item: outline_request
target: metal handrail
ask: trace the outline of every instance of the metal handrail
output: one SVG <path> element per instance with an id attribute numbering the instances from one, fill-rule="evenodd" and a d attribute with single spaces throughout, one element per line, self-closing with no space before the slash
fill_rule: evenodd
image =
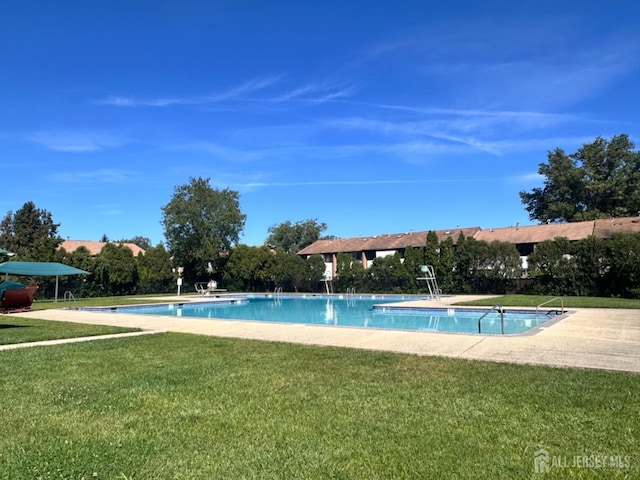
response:
<path id="1" fill-rule="evenodd" d="M 494 305 L 493 307 L 478 319 L 478 332 L 480 335 L 481 331 L 481 323 L 482 319 L 495 310 L 499 313 L 500 313 L 501 325 L 501 333 L 504 334 L 504 311 L 501 305 Z"/>
<path id="2" fill-rule="evenodd" d="M 536 316 L 538 313 L 538 311 L 540 307 L 552 302 L 556 300 L 560 300 L 561 304 L 561 314 L 565 313 L 564 312 L 564 303 L 562 297 L 555 297 L 551 299 L 540 304 L 536 307 Z"/>
<path id="3" fill-rule="evenodd" d="M 74 296 L 71 291 L 65 291 L 64 296 L 63 298 L 65 302 L 70 301 L 68 302 L 74 301 L 72 302 L 76 302 L 76 300 Z"/>

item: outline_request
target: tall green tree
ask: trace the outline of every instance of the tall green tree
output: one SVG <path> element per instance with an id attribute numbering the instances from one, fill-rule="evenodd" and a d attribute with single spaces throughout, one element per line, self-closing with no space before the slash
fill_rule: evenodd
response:
<path id="1" fill-rule="evenodd" d="M 56 251 L 62 240 L 58 233 L 59 224 L 55 223 L 50 212 L 37 208 L 33 202 L 29 201 L 14 213 L 9 211 L 0 224 L 0 247 L 15 254 L 17 259 L 23 261 L 52 261 Z"/>
<path id="2" fill-rule="evenodd" d="M 529 214 L 530 219 L 545 222 L 579 221 L 614 216 L 634 216 L 640 211 L 640 152 L 634 150 L 635 146 L 626 133 L 612 137 L 609 141 L 598 136 L 594 142 L 584 145 L 575 153 L 568 155 L 560 148 L 548 153 L 548 163 L 539 164 L 538 173 L 545 178 L 543 188 L 535 188 L 530 192 L 522 191 L 519 196 Z"/>
<path id="3" fill-rule="evenodd" d="M 369 270 L 371 281 L 370 287 L 372 292 L 384 292 L 401 293 L 405 292 L 410 278 L 401 260 L 399 253 L 383 257 L 379 257 L 374 259 Z"/>
<path id="4" fill-rule="evenodd" d="M 307 291 L 316 291 L 321 285 L 321 281 L 323 280 L 326 266 L 323 257 L 320 255 L 310 255 L 305 261 L 304 278 L 302 282 L 302 288 Z"/>
<path id="5" fill-rule="evenodd" d="M 137 264 L 132 251 L 128 247 L 111 243 L 107 243 L 102 249 L 96 260 L 94 274 L 97 282 L 99 282 L 103 292 L 108 295 L 125 295 L 135 293 L 138 277 Z"/>
<path id="6" fill-rule="evenodd" d="M 99 286 L 95 284 L 95 277 L 93 273 L 95 270 L 96 259 L 85 246 L 81 246 L 69 254 L 64 248 L 58 249 L 53 260 L 80 269 L 90 273 L 87 275 L 76 275 L 60 277 L 59 281 L 60 283 L 59 287 L 62 292 L 70 291 L 75 298 L 90 297 L 98 294 L 101 290 Z"/>
<path id="7" fill-rule="evenodd" d="M 207 276 L 208 266 L 210 262 L 216 271 L 221 271 L 224 258 L 239 241 L 240 235 L 244 228 L 246 217 L 241 211 L 238 192 L 227 189 L 220 190 L 210 187 L 209 179 L 191 178 L 188 184 L 176 187 L 169 203 L 162 207 L 164 234 L 169 252 L 173 255 L 175 265 L 185 267 L 184 277 L 189 281 L 196 281 Z"/>
<path id="8" fill-rule="evenodd" d="M 440 243 L 440 260 L 436 272 L 436 276 L 439 288 L 445 293 L 452 292 L 454 287 L 454 281 L 455 249 L 452 237 L 448 237 Z"/>
<path id="9" fill-rule="evenodd" d="M 486 267 L 486 263 L 488 256 L 486 251 L 488 247 L 486 242 L 479 241 L 472 237 L 466 237 L 461 231 L 456 243 L 454 263 L 454 275 L 455 291 L 461 293 L 481 293 L 480 281 L 483 274 L 482 269 Z"/>
<path id="10" fill-rule="evenodd" d="M 278 274 L 278 259 L 275 252 L 265 246 L 258 247 L 241 244 L 234 248 L 225 267 L 224 274 L 224 280 L 228 287 L 235 290 L 258 291 L 264 291 L 272 287 Z"/>
<path id="11" fill-rule="evenodd" d="M 557 295 L 572 295 L 576 293 L 575 287 L 576 279 L 576 265 L 575 258 L 569 254 L 573 250 L 568 239 L 563 237 L 558 237 L 553 240 L 546 240 L 537 244 L 534 251 L 528 257 L 528 265 L 529 275 L 535 279 L 538 291 L 537 293 Z"/>
<path id="12" fill-rule="evenodd" d="M 142 249 L 145 250 L 149 249 L 153 247 L 151 241 L 148 237 L 140 236 L 135 236 L 129 239 L 122 239 L 113 243 L 132 243 L 136 245 Z"/>
<path id="13" fill-rule="evenodd" d="M 508 242 L 493 241 L 488 244 L 488 261 L 483 270 L 483 274 L 487 281 L 486 285 L 488 290 L 494 293 L 504 293 L 515 290 L 517 286 L 517 279 L 521 276 L 522 268 L 522 263 L 519 253 L 514 245 Z"/>
<path id="14" fill-rule="evenodd" d="M 586 144 L 572 156 L 584 171 L 585 185 L 584 201 L 589 213 L 588 218 L 599 218 L 629 216 L 635 216 L 640 209 L 640 152 L 634 151 L 634 144 L 627 135 L 617 135 L 608 141 L 599 137 L 592 143 Z"/>
<path id="15" fill-rule="evenodd" d="M 309 220 L 299 221 L 294 224 L 289 221 L 269 227 L 269 236 L 264 243 L 272 248 L 282 248 L 286 254 L 294 254 L 318 240 L 323 232 L 327 229 L 326 223 L 320 223 L 315 219 L 307 219 Z"/>
<path id="16" fill-rule="evenodd" d="M 432 266 L 435 270 L 438 268 L 440 251 L 440 243 L 437 235 L 435 231 L 429 231 L 426 236 L 425 248 L 424 253 L 424 260 L 426 265 Z"/>
<path id="17" fill-rule="evenodd" d="M 640 298 L 640 233 L 634 233 L 632 234 L 617 234 L 612 236 L 606 244 L 606 254 L 608 267 L 606 275 L 607 282 L 610 286 L 611 294 L 615 295 L 619 295 L 626 298 Z"/>
<path id="18" fill-rule="evenodd" d="M 604 275 L 608 269 L 605 262 L 606 256 L 605 250 L 606 244 L 605 240 L 594 236 L 590 236 L 576 242 L 572 247 L 574 261 L 576 268 L 576 285 L 578 289 L 575 294 L 583 296 L 601 296 L 605 294 L 606 290 L 606 285 L 604 281 Z"/>
<path id="19" fill-rule="evenodd" d="M 420 269 L 423 264 L 424 266 L 424 247 L 414 248 L 410 246 L 407 246 L 404 253 L 404 266 L 408 276 L 407 285 L 407 293 L 417 293 L 420 287 L 417 278 L 424 275 Z"/>
<path id="20" fill-rule="evenodd" d="M 172 260 L 170 255 L 161 242 L 155 247 L 147 247 L 144 254 L 139 254 L 137 258 L 139 279 L 138 286 L 139 293 L 165 293 L 172 290 L 174 282 L 174 276 L 172 270 Z"/>

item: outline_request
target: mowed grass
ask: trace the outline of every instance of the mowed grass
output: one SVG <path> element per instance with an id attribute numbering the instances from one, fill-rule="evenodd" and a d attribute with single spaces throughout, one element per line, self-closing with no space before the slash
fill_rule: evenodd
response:
<path id="1" fill-rule="evenodd" d="M 140 329 L 123 328 L 117 327 L 53 321 L 28 318 L 9 315 L 0 315 L 0 345 L 14 344 L 56 339 L 71 338 L 137 331 Z"/>
<path id="2" fill-rule="evenodd" d="M 560 297 L 565 308 L 611 308 L 634 309 L 640 309 L 640 300 L 636 299 L 631 299 L 604 297 L 583 297 L 569 296 L 559 297 L 539 295 L 504 295 L 471 301 L 455 303 L 456 305 L 475 306 L 491 306 L 495 305 L 508 306 L 535 307 L 545 302 L 551 301 L 542 308 L 557 308 L 561 306 L 561 300 L 553 300 Z"/>
<path id="3" fill-rule="evenodd" d="M 155 335 L 0 352 L 0 396 L 3 408 L 0 441 L 0 478 L 15 479 L 304 479 L 535 478 L 534 453 L 541 448 L 572 463 L 573 455 L 603 455 L 623 458 L 623 468 L 552 468 L 545 478 L 640 478 L 640 375 L 624 373 L 499 364 L 346 349 L 174 334 Z"/>
<path id="4" fill-rule="evenodd" d="M 31 309 L 36 310 L 73 308 L 112 306 L 133 305 L 146 304 L 165 303 L 172 297 L 169 295 L 149 295 L 147 296 L 121 296 L 99 297 L 83 298 L 72 301 L 59 300 L 57 302 L 51 299 L 37 299 L 32 305 Z M 166 299 L 161 299 L 166 296 Z"/>

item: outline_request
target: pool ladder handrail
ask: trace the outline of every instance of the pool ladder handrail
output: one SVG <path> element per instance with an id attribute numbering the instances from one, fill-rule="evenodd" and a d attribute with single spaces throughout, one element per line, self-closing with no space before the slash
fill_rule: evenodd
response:
<path id="1" fill-rule="evenodd" d="M 355 295 L 356 293 L 355 287 L 347 287 L 346 292 L 347 295 Z"/>
<path id="2" fill-rule="evenodd" d="M 505 335 L 504 334 L 504 310 L 501 305 L 494 305 L 491 309 L 481 316 L 478 320 L 478 331 L 479 335 L 481 332 L 481 320 L 494 311 L 498 312 L 500 314 L 501 324 L 501 334 Z"/>
<path id="3" fill-rule="evenodd" d="M 542 303 L 537 306 L 536 307 L 536 315 L 538 315 L 538 311 L 540 307 L 552 302 L 556 300 L 560 300 L 561 306 L 561 314 L 565 314 L 563 298 L 561 297 L 555 297 L 551 299 Z"/>
<path id="4" fill-rule="evenodd" d="M 283 288 L 281 286 L 274 288 L 274 295 L 278 296 L 283 294 Z"/>
<path id="5" fill-rule="evenodd" d="M 76 300 L 74 296 L 71 291 L 65 291 L 64 294 L 63 298 L 64 302 L 68 302 L 66 301 L 72 302 L 70 301 L 76 302 Z"/>

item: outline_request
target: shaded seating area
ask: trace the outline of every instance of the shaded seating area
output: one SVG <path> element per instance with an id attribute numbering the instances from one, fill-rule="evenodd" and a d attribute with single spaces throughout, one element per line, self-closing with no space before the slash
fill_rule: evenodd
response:
<path id="1" fill-rule="evenodd" d="M 0 283 L 0 313 L 10 313 L 21 312 L 30 310 L 33 302 L 34 296 L 39 287 L 35 285 L 26 286 L 20 283 L 7 280 Z"/>
<path id="2" fill-rule="evenodd" d="M 0 272 L 9 275 L 20 275 L 32 277 L 43 276 L 55 276 L 55 301 L 58 302 L 59 277 L 62 276 L 83 274 L 90 273 L 83 270 L 70 266 L 56 262 L 33 262 L 9 261 L 0 264 Z M 2 290 L 1 285 L 7 281 L 0 283 L 0 290 Z"/>

